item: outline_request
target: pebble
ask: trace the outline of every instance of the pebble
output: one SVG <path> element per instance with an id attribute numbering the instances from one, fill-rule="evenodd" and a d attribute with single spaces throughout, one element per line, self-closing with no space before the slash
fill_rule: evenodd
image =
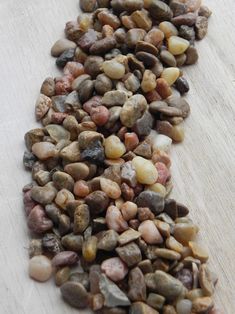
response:
<path id="1" fill-rule="evenodd" d="M 138 27 L 147 31 L 151 29 L 152 25 L 152 21 L 147 11 L 140 10 L 136 10 L 131 14 L 131 18 L 137 26 Z"/>
<path id="2" fill-rule="evenodd" d="M 65 51 L 69 49 L 74 49 L 76 48 L 76 44 L 74 42 L 67 39 L 60 39 L 55 43 L 51 49 L 51 55 L 54 57 L 58 57 Z"/>
<path id="3" fill-rule="evenodd" d="M 172 92 L 170 87 L 167 82 L 164 78 L 158 78 L 156 82 L 157 82 L 156 90 L 158 94 L 159 94 L 162 99 L 166 99 L 167 97 L 171 96 Z"/>
<path id="4" fill-rule="evenodd" d="M 198 244 L 198 243 L 191 241 L 189 241 L 189 246 L 192 251 L 193 255 L 196 259 L 199 259 L 202 263 L 206 263 L 209 257 L 208 254 L 205 249 Z"/>
<path id="5" fill-rule="evenodd" d="M 72 191 L 74 186 L 74 181 L 72 177 L 68 174 L 64 172 L 60 171 L 55 171 L 52 177 L 52 178 L 54 185 L 58 190 L 65 189 Z"/>
<path id="6" fill-rule="evenodd" d="M 149 207 L 149 208 L 153 213 L 158 214 L 162 212 L 164 208 L 164 198 L 158 193 L 151 191 L 142 191 L 138 196 L 136 200 L 136 203 L 138 207 Z"/>
<path id="7" fill-rule="evenodd" d="M 42 84 L 40 91 L 41 93 L 49 97 L 51 97 L 55 95 L 55 82 L 53 78 L 49 77 L 45 79 Z"/>
<path id="8" fill-rule="evenodd" d="M 165 3 L 161 1 L 155 0 L 151 1 L 150 0 L 150 4 L 148 8 L 149 11 L 151 16 L 156 20 L 159 21 L 169 20 L 171 19 L 173 15 L 171 10 L 169 6 Z"/>
<path id="9" fill-rule="evenodd" d="M 138 137 L 136 133 L 132 132 L 133 133 L 125 133 L 124 138 L 125 144 L 127 151 L 132 151 L 136 148 L 139 143 L 139 141 Z"/>
<path id="10" fill-rule="evenodd" d="M 162 134 L 158 134 L 153 140 L 152 145 L 153 150 L 161 150 L 167 152 L 170 150 L 172 142 L 172 139 L 167 136 Z"/>
<path id="11" fill-rule="evenodd" d="M 170 7 L 173 13 L 174 18 L 176 16 L 178 16 L 184 14 L 187 12 L 187 5 L 183 2 L 173 1 L 170 3 Z"/>
<path id="12" fill-rule="evenodd" d="M 125 91 L 116 90 L 114 91 L 109 91 L 105 93 L 102 99 L 102 104 L 109 108 L 109 107 L 118 106 L 123 106 L 126 101 L 128 100 L 127 93 L 123 92 Z"/>
<path id="13" fill-rule="evenodd" d="M 107 195 L 107 194 L 102 191 L 95 191 L 91 193 L 85 198 L 85 201 L 87 205 L 88 205 L 92 214 L 97 214 L 102 212 L 107 209 L 107 208 L 109 204 L 109 199 Z"/>
<path id="14" fill-rule="evenodd" d="M 83 241 L 83 237 L 80 235 L 75 235 L 72 233 L 70 234 L 68 234 L 62 237 L 61 242 L 64 247 L 68 250 L 72 251 L 79 252 L 82 250 Z"/>
<path id="15" fill-rule="evenodd" d="M 56 60 L 56 65 L 60 68 L 64 68 L 68 62 L 73 61 L 75 52 L 75 49 L 73 48 L 71 49 L 65 50 Z"/>
<path id="16" fill-rule="evenodd" d="M 214 293 L 214 286 L 212 280 L 211 275 L 206 264 L 201 264 L 199 268 L 199 280 L 200 286 L 205 296 L 212 296 Z"/>
<path id="17" fill-rule="evenodd" d="M 83 273 L 79 272 L 74 272 L 72 273 L 71 273 L 69 277 L 69 281 L 77 282 L 83 285 L 85 289 L 89 290 L 89 277 L 88 273 L 84 272 Z"/>
<path id="18" fill-rule="evenodd" d="M 51 106 L 52 106 L 52 102 L 50 98 L 43 94 L 40 94 L 36 102 L 35 107 L 35 114 L 37 121 L 41 120 L 46 114 Z"/>
<path id="19" fill-rule="evenodd" d="M 198 298 L 192 302 L 192 311 L 196 313 L 204 313 L 208 312 L 213 308 L 214 304 L 213 300 L 209 297 L 200 297 L 202 298 Z"/>
<path id="20" fill-rule="evenodd" d="M 141 302 L 135 302 L 131 305 L 129 313 L 132 314 L 158 314 L 159 312 L 155 310 L 151 307 L 145 303 Z"/>
<path id="21" fill-rule="evenodd" d="M 163 296 L 153 293 L 149 293 L 147 300 L 147 304 L 157 310 L 161 310 L 162 309 L 165 302 L 165 298 Z"/>
<path id="22" fill-rule="evenodd" d="M 186 52 L 186 59 L 185 63 L 186 65 L 190 65 L 194 64 L 198 61 L 199 55 L 198 57 L 198 53 L 195 47 L 193 46 L 189 46 L 189 47 Z"/>
<path id="23" fill-rule="evenodd" d="M 117 207 L 113 206 L 109 206 L 106 212 L 106 217 L 105 217 L 108 228 L 113 230 L 119 233 L 124 231 L 128 229 L 128 225 L 127 223 L 122 216 L 121 212 Z"/>
<path id="24" fill-rule="evenodd" d="M 137 120 L 134 126 L 133 127 L 133 131 L 140 137 L 144 137 L 150 134 L 152 127 L 153 129 L 154 120 L 153 116 L 151 114 L 147 109 L 143 114 L 141 118 L 137 119 Z"/>
<path id="25" fill-rule="evenodd" d="M 42 240 L 40 239 L 34 239 L 30 240 L 30 241 L 28 250 L 29 254 L 30 259 L 31 258 L 35 256 L 42 255 L 43 251 L 42 244 Z"/>
<path id="26" fill-rule="evenodd" d="M 127 267 L 119 257 L 115 257 L 107 259 L 101 264 L 101 269 L 105 274 L 108 278 L 115 282 L 122 281 L 120 280 L 124 279 L 128 272 L 128 268 Z"/>
<path id="27" fill-rule="evenodd" d="M 85 261 L 89 263 L 93 262 L 96 258 L 97 250 L 97 244 L 98 240 L 95 236 L 91 236 L 84 240 L 82 250 L 82 255 Z"/>
<path id="28" fill-rule="evenodd" d="M 139 263 L 142 259 L 141 251 L 140 250 L 136 243 L 132 242 L 120 247 L 116 248 L 116 251 L 119 256 L 123 261 L 123 262 L 127 264 L 128 267 L 131 267 Z"/>
<path id="29" fill-rule="evenodd" d="M 56 195 L 56 189 L 49 185 L 46 185 L 42 187 L 36 186 L 31 189 L 31 198 L 37 202 L 43 205 L 46 205 L 51 203 L 54 199 Z"/>
<path id="30" fill-rule="evenodd" d="M 196 38 L 200 40 L 204 38 L 206 36 L 208 28 L 208 19 L 206 17 L 202 16 L 198 16 L 196 20 L 195 27 Z"/>
<path id="31" fill-rule="evenodd" d="M 212 13 L 208 7 L 204 5 L 201 5 L 199 9 L 198 14 L 199 16 L 203 16 L 207 18 L 208 18 L 210 17 Z"/>
<path id="32" fill-rule="evenodd" d="M 159 27 L 161 29 L 154 28 L 149 31 L 144 38 L 144 42 L 148 43 L 156 47 L 158 47 L 162 44 L 164 37 L 164 31 Z M 148 49 L 147 53 L 148 52 L 153 53 L 154 51 L 152 48 L 151 50 L 152 52 Z M 139 41 L 136 48 L 138 49 Z M 156 56 L 157 52 L 155 49 L 155 53 Z M 145 46 L 146 48 L 146 43 Z M 144 51 L 146 51 L 145 49 Z"/>
<path id="33" fill-rule="evenodd" d="M 65 209 L 67 205 L 68 202 L 72 200 L 74 200 L 74 196 L 69 190 L 65 189 L 61 189 L 57 194 L 55 199 L 55 203 L 60 207 L 63 209 Z"/>
<path id="34" fill-rule="evenodd" d="M 41 160 L 45 160 L 49 158 L 54 157 L 56 156 L 57 152 L 55 145 L 51 143 L 47 142 L 38 142 L 32 145 L 32 151 L 35 156 L 37 156 L 37 158 Z"/>
<path id="35" fill-rule="evenodd" d="M 52 266 L 57 267 L 65 266 L 70 265 L 76 264 L 78 261 L 78 257 L 77 253 L 70 251 L 62 251 L 64 252 L 60 252 L 54 256 L 51 262 L 52 262 Z"/>
<path id="36" fill-rule="evenodd" d="M 137 180 L 139 183 L 146 184 L 153 184 L 156 182 L 158 177 L 158 173 L 152 162 L 142 157 L 138 157 L 140 156 L 136 157 L 132 160 L 132 165 L 134 166 L 136 173 Z"/>
<path id="37" fill-rule="evenodd" d="M 176 36 L 171 36 L 168 40 L 168 46 L 169 52 L 170 52 L 174 55 L 179 55 L 185 52 L 189 46 L 189 42 L 186 40 L 180 37 Z"/>
<path id="38" fill-rule="evenodd" d="M 114 79 L 121 79 L 125 74 L 125 66 L 122 64 L 118 62 L 114 59 L 113 60 L 107 61 L 106 60 L 103 64 L 103 70 L 104 72 L 109 78 Z"/>
<path id="39" fill-rule="evenodd" d="M 106 37 L 95 42 L 91 47 L 89 51 L 92 55 L 102 55 L 108 52 L 114 48 L 116 47 L 116 41 L 114 37 L 112 36 L 108 36 L 110 37 Z"/>
<path id="40" fill-rule="evenodd" d="M 105 145 L 104 143 L 105 149 L 105 154 L 107 158 L 114 159 L 121 158 L 119 157 L 123 156 L 126 151 L 125 145 L 123 144 L 117 136 L 113 135 L 112 135 L 105 139 Z"/>
<path id="41" fill-rule="evenodd" d="M 198 227 L 192 223 L 177 223 L 174 228 L 174 236 L 176 239 L 178 241 L 184 245 L 184 244 L 188 244 L 189 241 L 193 241 L 195 239 L 196 235 L 198 232 Z"/>
<path id="42" fill-rule="evenodd" d="M 146 286 L 144 276 L 142 272 L 139 267 L 135 267 L 129 272 L 128 281 L 128 285 L 129 287 L 128 292 L 128 296 L 129 298 L 132 302 L 137 301 L 145 301 L 146 299 Z"/>
<path id="43" fill-rule="evenodd" d="M 184 77 L 180 77 L 176 80 L 175 85 L 176 89 L 180 92 L 181 95 L 187 93 L 189 90 L 189 85 L 187 81 Z"/>
<path id="44" fill-rule="evenodd" d="M 138 230 L 141 234 L 141 236 L 147 244 L 159 244 L 163 242 L 163 239 L 157 228 L 152 220 L 146 220 L 142 222 L 139 227 Z"/>
<path id="45" fill-rule="evenodd" d="M 141 235 L 141 233 L 133 229 L 129 229 L 125 231 L 120 235 L 119 234 L 118 241 L 118 242 L 121 246 L 133 241 L 137 240 Z"/>
<path id="46" fill-rule="evenodd" d="M 165 37 L 166 38 L 168 39 L 169 37 L 174 36 L 178 36 L 178 31 L 176 27 L 171 22 L 167 21 L 164 21 L 159 24 L 159 28 L 163 33 Z"/>
<path id="47" fill-rule="evenodd" d="M 121 195 L 121 190 L 118 184 L 115 182 L 111 180 L 104 178 L 100 178 L 100 185 L 102 190 L 112 199 L 118 199 Z"/>
<path id="48" fill-rule="evenodd" d="M 135 148 L 134 153 L 139 156 L 143 157 L 147 159 L 150 159 L 152 155 L 152 150 L 151 145 L 148 141 L 144 141 L 142 142 Z"/>
<path id="49" fill-rule="evenodd" d="M 60 289 L 62 296 L 67 303 L 74 307 L 79 308 L 83 308 L 87 307 L 88 303 L 88 294 L 85 288 L 84 287 L 81 283 L 70 281 L 66 281 L 60 288 Z"/>
<path id="50" fill-rule="evenodd" d="M 112 230 L 108 230 L 103 232 L 102 233 L 98 239 L 98 243 L 97 247 L 99 250 L 110 251 L 114 250 L 116 248 L 118 241 L 118 234 L 116 231 Z"/>
<path id="51" fill-rule="evenodd" d="M 95 82 L 95 88 L 96 92 L 100 95 L 103 95 L 108 92 L 111 91 L 112 87 L 112 82 L 110 78 L 104 74 L 102 73 L 97 76 Z"/>
<path id="52" fill-rule="evenodd" d="M 156 77 L 154 73 L 151 73 L 153 72 L 149 70 L 145 70 L 142 81 L 141 85 L 142 91 L 146 93 L 151 91 L 155 89 L 156 87 Z"/>
<path id="53" fill-rule="evenodd" d="M 135 218 L 138 208 L 137 210 L 137 205 L 135 203 L 128 201 L 126 202 L 121 206 L 120 210 L 124 219 L 124 220 L 128 221 Z"/>
<path id="54" fill-rule="evenodd" d="M 53 255 L 58 253 L 62 251 L 63 249 L 63 248 L 61 244 L 60 240 L 58 236 L 52 233 L 47 233 L 43 236 L 42 241 L 42 249 L 47 252 L 53 253 Z"/>
<path id="55" fill-rule="evenodd" d="M 102 57 L 98 56 L 88 56 L 84 64 L 84 70 L 86 74 L 90 75 L 92 79 L 96 79 L 97 75 L 99 75 L 100 74 L 102 69 L 102 65 L 104 61 L 104 59 Z"/>
<path id="56" fill-rule="evenodd" d="M 172 250 L 161 248 L 156 248 L 155 253 L 158 257 L 169 260 L 178 260 L 182 257 L 181 256 L 179 253 Z"/>
<path id="57" fill-rule="evenodd" d="M 131 305 L 130 304 L 130 302 L 125 293 L 120 290 L 119 287 L 110 280 L 103 274 L 100 277 L 99 285 L 100 291 L 101 291 L 103 295 L 105 300 L 104 305 L 108 307 L 127 306 Z"/>
<path id="58" fill-rule="evenodd" d="M 166 81 L 169 85 L 169 86 L 173 85 L 178 78 L 180 74 L 180 70 L 178 68 L 174 67 L 171 67 L 164 69 L 161 75 L 161 78 L 165 79 Z"/>
<path id="59" fill-rule="evenodd" d="M 90 172 L 89 168 L 86 164 L 81 162 L 76 162 L 78 163 L 70 163 L 65 166 L 64 170 L 70 175 L 75 179 L 73 180 L 83 180 L 87 178 L 89 176 L 89 172 Z"/>
<path id="60" fill-rule="evenodd" d="M 80 0 L 80 5 L 81 9 L 85 12 L 91 12 L 95 9 L 96 5 L 96 0 Z"/>
<path id="61" fill-rule="evenodd" d="M 34 279 L 38 281 L 43 282 L 48 281 L 52 274 L 52 267 L 51 262 L 46 256 L 42 255 L 38 255 L 33 257 L 32 257 L 29 262 L 29 269 L 28 267 L 29 276 Z"/>
<path id="62" fill-rule="evenodd" d="M 156 292 L 163 296 L 169 301 L 173 301 L 177 299 L 181 294 L 183 289 L 183 286 L 181 282 L 169 274 L 164 272 L 160 270 L 157 270 L 154 274 L 154 278 L 156 290 Z"/>
<path id="63" fill-rule="evenodd" d="M 138 42 L 143 40 L 146 34 L 146 31 L 140 28 L 132 28 L 134 29 L 130 29 L 126 34 L 126 42 L 129 48 L 134 48 Z"/>
<path id="64" fill-rule="evenodd" d="M 163 50 L 162 52 L 161 50 L 160 57 L 162 62 L 171 67 L 176 67 L 176 60 L 174 56 L 167 50 Z"/>
<path id="65" fill-rule="evenodd" d="M 128 90 L 134 93 L 138 90 L 140 86 L 140 82 L 139 80 L 134 74 L 130 73 L 126 76 L 125 77 L 124 84 L 127 90 Z"/>
<path id="66" fill-rule="evenodd" d="M 171 20 L 174 25 L 178 26 L 182 25 L 193 26 L 195 24 L 196 20 L 196 15 L 197 14 L 189 12 L 191 13 L 189 13 L 183 14 L 175 17 Z"/>
<path id="67" fill-rule="evenodd" d="M 194 27 L 192 27 L 185 25 L 181 25 L 179 29 L 179 36 L 191 42 L 192 44 L 195 40 L 195 32 Z"/>
<path id="68" fill-rule="evenodd" d="M 178 314 L 190 314 L 191 312 L 192 307 L 192 303 L 191 301 L 186 299 L 181 299 L 183 300 L 178 301 L 176 305 L 176 309 Z"/>
<path id="69" fill-rule="evenodd" d="M 166 188 L 166 187 L 159 183 L 155 183 L 155 184 L 147 186 L 146 189 L 147 190 L 149 190 L 155 192 L 159 194 L 163 197 L 165 197 L 167 193 Z"/>
<path id="70" fill-rule="evenodd" d="M 73 230 L 74 234 L 76 234 L 83 233 L 86 229 L 88 226 L 90 222 L 90 213 L 89 208 L 86 204 L 82 204 L 75 209 L 74 216 L 74 221 Z"/>
<path id="71" fill-rule="evenodd" d="M 175 96 L 171 96 L 166 99 L 167 104 L 171 107 L 174 107 L 180 109 L 182 113 L 182 117 L 185 118 L 189 115 L 190 111 L 190 107 L 188 103 L 184 98 Z"/>
<path id="72" fill-rule="evenodd" d="M 57 286 L 61 286 L 63 284 L 67 281 L 68 281 L 70 274 L 70 268 L 68 267 L 64 267 L 60 269 L 56 272 L 55 277 L 55 282 Z"/>

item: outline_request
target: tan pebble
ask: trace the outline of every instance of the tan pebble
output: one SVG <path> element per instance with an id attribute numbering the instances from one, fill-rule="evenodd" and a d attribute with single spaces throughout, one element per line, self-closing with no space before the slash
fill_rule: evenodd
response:
<path id="1" fill-rule="evenodd" d="M 105 218 L 108 228 L 111 229 L 115 230 L 117 232 L 122 232 L 128 229 L 128 225 L 126 221 L 123 218 L 120 210 L 115 206 L 109 206 L 106 212 L 106 216 Z"/>
<path id="2" fill-rule="evenodd" d="M 212 298 L 208 297 L 201 297 L 203 298 L 199 298 L 193 301 L 192 312 L 195 313 L 206 313 L 213 308 L 214 304 Z"/>
<path id="3" fill-rule="evenodd" d="M 143 238 L 146 243 L 151 244 L 158 244 L 163 242 L 163 239 L 160 233 L 155 225 L 153 221 L 149 220 L 145 220 L 147 221 L 142 222 L 139 227 L 138 230 L 141 234 L 142 239 Z"/>
<path id="4" fill-rule="evenodd" d="M 122 205 L 120 209 L 123 217 L 126 221 L 128 221 L 135 218 L 137 213 L 137 205 L 135 203 L 128 201 L 126 202 Z"/>
<path id="5" fill-rule="evenodd" d="M 161 75 L 161 78 L 164 78 L 167 82 L 169 85 L 169 86 L 173 85 L 179 76 L 180 74 L 180 70 L 176 67 L 170 67 L 165 69 L 164 69 Z"/>
<path id="6" fill-rule="evenodd" d="M 158 173 L 152 162 L 144 158 L 137 156 L 139 157 L 135 157 L 132 161 L 132 163 L 134 167 L 136 172 L 137 180 L 140 183 L 150 185 L 155 183 L 156 182 L 158 177 Z"/>
<path id="7" fill-rule="evenodd" d="M 182 244 L 176 240 L 173 236 L 170 236 L 170 237 L 166 239 L 166 247 L 177 252 L 181 254 L 182 253 L 184 248 Z"/>
<path id="8" fill-rule="evenodd" d="M 154 183 L 154 184 L 146 186 L 146 188 L 144 189 L 148 190 L 161 194 L 164 198 L 166 195 L 166 190 L 165 186 L 161 185 L 163 184 L 158 183 Z"/>
<path id="9" fill-rule="evenodd" d="M 125 67 L 124 65 L 120 63 L 115 60 L 111 60 L 109 61 L 105 61 L 103 64 L 103 69 L 105 74 L 112 79 L 121 79 L 125 74 Z"/>
<path id="10" fill-rule="evenodd" d="M 170 22 L 166 21 L 159 23 L 159 28 L 164 34 L 166 38 L 168 38 L 172 36 L 176 36 L 178 35 L 178 31 L 176 27 Z"/>
<path id="11" fill-rule="evenodd" d="M 174 228 L 174 236 L 176 239 L 178 241 L 184 245 L 186 244 L 187 245 L 189 241 L 190 241 L 194 240 L 198 232 L 198 227 L 192 223 L 177 223 Z"/>
<path id="12" fill-rule="evenodd" d="M 70 275 L 70 268 L 68 267 L 64 267 L 60 269 L 56 272 L 55 277 L 55 282 L 57 286 L 60 286 L 68 280 Z"/>
<path id="13" fill-rule="evenodd" d="M 44 282 L 48 280 L 51 277 L 52 273 L 52 267 L 51 262 L 47 257 L 42 255 L 37 255 L 39 256 L 35 256 L 29 260 L 29 276 L 34 279 L 38 281 Z"/>
<path id="14" fill-rule="evenodd" d="M 155 46 L 155 47 L 159 47 L 161 45 L 164 38 L 164 32 L 162 32 L 162 30 L 155 28 L 154 28 L 150 30 L 147 34 L 144 39 L 144 41 L 149 43 Z"/>
<path id="15" fill-rule="evenodd" d="M 152 21 L 150 17 L 149 16 L 147 11 L 143 11 L 137 10 L 132 13 L 131 17 L 134 22 L 138 27 L 147 31 L 151 29 L 152 23 Z"/>
<path id="16" fill-rule="evenodd" d="M 106 259 L 101 265 L 101 270 L 105 273 L 107 277 L 109 277 L 112 281 L 117 282 L 123 279 L 124 279 L 128 272 L 128 269 L 125 263 L 118 257 L 114 257 L 112 258 Z"/>
<path id="17" fill-rule="evenodd" d="M 163 221 L 156 219 L 155 218 L 154 222 L 156 226 L 161 234 L 163 236 L 168 238 L 170 235 L 171 229 L 169 224 Z"/>
<path id="18" fill-rule="evenodd" d="M 180 37 L 176 36 L 171 36 L 168 40 L 168 48 L 170 52 L 174 55 L 178 55 L 182 54 L 186 51 L 189 46 L 189 42 L 186 40 Z"/>
<path id="19" fill-rule="evenodd" d="M 145 70 L 142 81 L 141 86 L 142 90 L 146 93 L 151 91 L 155 89 L 156 87 L 156 76 L 153 72 L 149 70 Z"/>
<path id="20" fill-rule="evenodd" d="M 137 27 L 131 16 L 130 16 L 125 15 L 121 16 L 121 20 L 124 27 L 125 25 L 125 28 L 130 29 L 136 28 Z"/>
<path id="21" fill-rule="evenodd" d="M 184 129 L 182 125 L 174 125 L 171 132 L 171 137 L 173 140 L 173 141 L 177 142 L 181 142 L 183 141 L 185 136 Z"/>
<path id="22" fill-rule="evenodd" d="M 56 153 L 57 153 L 55 145 L 51 143 L 47 142 L 39 142 L 37 143 L 36 143 L 32 146 L 32 150 L 33 154 L 37 156 L 39 160 L 45 160 L 51 157 L 55 157 Z"/>
<path id="23" fill-rule="evenodd" d="M 123 144 L 117 136 L 113 135 L 112 135 L 105 139 L 105 154 L 107 158 L 113 159 L 117 159 L 121 157 L 126 151 L 125 145 Z"/>
<path id="24" fill-rule="evenodd" d="M 191 249 L 194 257 L 198 259 L 203 263 L 205 263 L 208 259 L 209 258 L 208 254 L 205 249 L 201 247 L 198 243 L 191 241 L 189 241 L 189 246 Z"/>
<path id="25" fill-rule="evenodd" d="M 115 182 L 111 180 L 104 178 L 101 177 L 100 180 L 100 184 L 102 191 L 106 193 L 110 198 L 114 199 L 118 199 L 121 195 L 121 190 L 118 184 Z"/>
<path id="26" fill-rule="evenodd" d="M 57 194 L 55 199 L 55 203 L 60 207 L 63 209 L 65 209 L 68 202 L 73 200 L 75 199 L 74 196 L 69 190 L 65 189 L 61 189 Z"/>

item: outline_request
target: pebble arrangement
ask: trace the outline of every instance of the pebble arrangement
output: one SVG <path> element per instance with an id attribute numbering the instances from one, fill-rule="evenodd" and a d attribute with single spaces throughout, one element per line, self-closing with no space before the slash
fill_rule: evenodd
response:
<path id="1" fill-rule="evenodd" d="M 200 40 L 206 35 L 210 10 L 201 4 L 201 0 L 80 0 L 80 7 L 85 13 L 78 16 L 77 20 L 68 22 L 65 28 L 66 39 L 59 39 L 51 49 L 52 56 L 56 57 L 56 65 L 63 70 L 63 76 L 46 78 L 41 87 L 40 95 L 36 103 L 36 119 L 42 122 L 43 127 L 28 131 L 25 135 L 26 149 L 23 160 L 25 167 L 32 171 L 33 182 L 23 188 L 25 209 L 28 227 L 33 237 L 29 246 L 29 276 L 43 283 L 55 274 L 55 284 L 60 287 L 62 296 L 67 303 L 76 308 L 89 308 L 97 313 L 110 314 L 191 314 L 202 313 L 217 314 L 222 313 L 215 308 L 212 297 L 217 278 L 207 267 L 208 253 L 195 240 L 199 229 L 188 216 L 189 211 L 187 207 L 168 197 L 172 189 L 169 152 L 172 142 L 182 142 L 184 138 L 183 120 L 190 114 L 190 106 L 183 96 L 190 90 L 180 66 L 194 64 L 198 59 L 198 53 L 194 45 L 196 39 Z"/>

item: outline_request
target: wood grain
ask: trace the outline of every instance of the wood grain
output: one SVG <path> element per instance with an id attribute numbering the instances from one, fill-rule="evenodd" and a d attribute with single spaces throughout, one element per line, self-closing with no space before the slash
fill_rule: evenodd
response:
<path id="1" fill-rule="evenodd" d="M 51 45 L 62 36 L 65 22 L 75 19 L 79 12 L 77 0 L 0 0 L 0 79 L 1 95 L 0 138 L 1 142 L 0 161 L 0 210 L 1 226 L 0 257 L 0 313 L 9 314 L 55 314 L 79 313 L 61 301 L 59 290 L 55 288 L 53 282 L 40 284 L 30 280 L 27 275 L 28 256 L 27 252 L 28 236 L 22 204 L 21 187 L 30 181 L 30 175 L 25 172 L 22 165 L 24 146 L 23 136 L 27 130 L 37 125 L 34 121 L 34 105 L 41 83 L 45 77 L 59 74 L 49 53 Z M 209 32 L 207 38 L 197 44 L 200 56 L 199 64 L 183 69 L 192 89 L 187 97 L 193 112 L 185 123 L 186 138 L 183 144 L 173 146 L 172 153 L 173 166 L 172 171 L 175 185 L 173 196 L 190 207 L 192 217 L 201 228 L 199 239 L 208 249 L 210 254 L 210 266 L 220 276 L 215 297 L 216 304 L 222 308 L 226 314 L 233 314 L 235 310 L 235 209 L 234 205 L 235 191 L 234 177 L 235 159 L 234 97 L 235 93 L 235 22 L 234 18 L 235 8 L 235 0 L 207 0 L 206 4 L 213 10 L 213 15 L 210 19 Z"/>

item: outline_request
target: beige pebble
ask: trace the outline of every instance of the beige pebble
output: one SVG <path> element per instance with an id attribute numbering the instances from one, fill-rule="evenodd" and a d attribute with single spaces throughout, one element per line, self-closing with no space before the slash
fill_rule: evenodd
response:
<path id="1" fill-rule="evenodd" d="M 142 81 L 141 85 L 142 91 L 146 93 L 151 91 L 155 89 L 156 87 L 156 76 L 153 72 L 149 70 L 145 70 Z"/>
<path id="2" fill-rule="evenodd" d="M 166 195 L 166 190 L 165 186 L 161 185 L 163 184 L 157 183 L 155 183 L 146 187 L 146 190 L 148 190 L 161 194 L 164 198 Z"/>
<path id="3" fill-rule="evenodd" d="M 121 195 L 121 190 L 118 184 L 115 182 L 111 180 L 104 178 L 100 178 L 100 184 L 102 191 L 106 193 L 110 198 L 114 199 L 118 199 Z"/>
<path id="4" fill-rule="evenodd" d="M 136 157 L 132 160 L 132 163 L 134 167 L 136 172 L 137 180 L 139 183 L 146 184 L 150 185 L 155 183 L 157 181 L 158 175 L 157 169 L 155 167 L 152 162 L 142 157 L 138 157 L 140 156 Z"/>
<path id="5" fill-rule="evenodd" d="M 51 55 L 55 57 L 59 57 L 63 52 L 69 49 L 76 48 L 77 46 L 74 42 L 67 39 L 61 39 L 57 41 L 56 42 L 51 49 Z"/>
<path id="6" fill-rule="evenodd" d="M 174 55 L 179 55 L 185 52 L 189 46 L 189 42 L 186 40 L 180 37 L 176 36 L 171 36 L 168 40 L 168 50 Z"/>
<path id="7" fill-rule="evenodd" d="M 182 125 L 174 125 L 171 132 L 171 137 L 173 141 L 177 142 L 181 142 L 183 141 L 185 136 L 184 129 Z"/>
<path id="8" fill-rule="evenodd" d="M 121 79 L 125 74 L 125 67 L 124 65 L 120 63 L 115 60 L 111 60 L 109 61 L 105 61 L 103 64 L 103 69 L 105 74 L 112 79 Z"/>
<path id="9" fill-rule="evenodd" d="M 168 38 L 172 36 L 176 36 L 178 35 L 178 31 L 176 27 L 170 22 L 166 21 L 159 23 L 159 28 L 164 34 L 166 38 Z"/>
<path id="10" fill-rule="evenodd" d="M 208 254 L 205 249 L 198 244 L 198 243 L 191 241 L 189 241 L 189 246 L 191 249 L 194 257 L 198 259 L 203 263 L 205 263 L 208 259 L 209 258 Z"/>
<path id="11" fill-rule="evenodd" d="M 115 136 L 116 135 L 112 135 L 105 139 L 105 154 L 107 158 L 113 159 L 117 159 L 121 157 L 126 151 L 125 145 L 120 141 L 119 137 Z"/>
<path id="12" fill-rule="evenodd" d="M 56 155 L 57 151 L 55 145 L 51 143 L 47 142 L 37 142 L 39 143 L 35 143 L 32 147 L 32 150 L 33 154 L 37 156 L 39 160 L 45 160 Z"/>
<path id="13" fill-rule="evenodd" d="M 180 74 L 180 70 L 176 67 L 170 67 L 165 69 L 164 69 L 161 75 L 161 78 L 164 78 L 167 82 L 169 85 L 169 86 L 173 85 L 178 78 Z"/>
<path id="14" fill-rule="evenodd" d="M 138 209 L 136 204 L 132 202 L 128 201 L 126 202 L 122 205 L 120 209 L 123 217 L 126 221 L 128 221 L 135 218 L 137 213 L 137 211 Z"/>
<path id="15" fill-rule="evenodd" d="M 29 276 L 34 279 L 41 282 L 45 282 L 46 281 L 51 277 L 52 273 L 52 267 L 51 262 L 46 256 L 42 255 L 37 255 L 39 256 L 35 256 L 29 260 Z"/>

